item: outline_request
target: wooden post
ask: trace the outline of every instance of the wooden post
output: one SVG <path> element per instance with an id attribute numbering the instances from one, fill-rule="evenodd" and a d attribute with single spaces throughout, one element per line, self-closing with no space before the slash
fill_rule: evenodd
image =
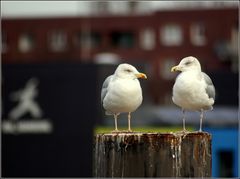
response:
<path id="1" fill-rule="evenodd" d="M 121 133 L 96 134 L 94 141 L 94 176 L 97 177 L 211 177 L 211 135 L 205 132 L 173 133 L 130 133 L 125 132 Z"/>

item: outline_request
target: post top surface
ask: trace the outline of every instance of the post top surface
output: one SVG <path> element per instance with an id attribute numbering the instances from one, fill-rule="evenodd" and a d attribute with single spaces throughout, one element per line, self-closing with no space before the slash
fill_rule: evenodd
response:
<path id="1" fill-rule="evenodd" d="M 206 136 L 210 138 L 211 138 L 211 134 L 207 132 L 198 132 L 200 131 L 194 132 L 185 132 L 181 131 L 177 132 L 168 132 L 164 133 L 156 132 L 130 132 L 120 131 L 122 132 L 117 132 L 101 133 L 94 135 L 97 137 L 103 136 L 108 137 L 118 137 L 116 136 L 123 137 L 129 137 L 133 136 L 142 137 L 146 136 L 149 137 L 195 137 Z"/>

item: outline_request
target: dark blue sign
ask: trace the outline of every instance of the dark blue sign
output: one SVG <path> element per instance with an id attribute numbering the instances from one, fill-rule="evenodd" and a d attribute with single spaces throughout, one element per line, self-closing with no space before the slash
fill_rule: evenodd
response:
<path id="1" fill-rule="evenodd" d="M 85 64 L 30 64 L 22 65 L 2 65 L 2 173 L 3 177 L 90 177 L 92 174 L 92 148 L 93 128 L 97 112 L 97 94 L 96 87 L 97 69 L 95 65 Z"/>

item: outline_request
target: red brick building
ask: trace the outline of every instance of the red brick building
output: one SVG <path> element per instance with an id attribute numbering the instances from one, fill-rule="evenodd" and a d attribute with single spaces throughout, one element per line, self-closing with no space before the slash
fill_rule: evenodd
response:
<path id="1" fill-rule="evenodd" d="M 237 56 L 238 22 L 238 17 L 239 13 L 237 8 L 226 8 L 222 9 L 199 9 L 171 10 L 161 11 L 148 15 L 105 16 L 77 17 L 72 18 L 68 17 L 28 19 L 2 19 L 2 60 L 3 64 L 14 63 L 37 63 L 66 61 L 83 62 L 93 62 L 97 54 L 108 53 L 116 54 L 121 59 L 130 63 L 141 62 L 148 64 L 148 76 L 150 76 L 151 92 L 155 97 L 155 102 L 159 102 L 160 95 L 159 90 L 167 92 L 172 85 L 174 77 L 170 72 L 170 67 L 180 61 L 183 57 L 192 55 L 199 59 L 205 71 L 230 70 L 233 62 L 234 64 L 233 55 Z M 163 90 L 162 85 L 166 86 Z"/>

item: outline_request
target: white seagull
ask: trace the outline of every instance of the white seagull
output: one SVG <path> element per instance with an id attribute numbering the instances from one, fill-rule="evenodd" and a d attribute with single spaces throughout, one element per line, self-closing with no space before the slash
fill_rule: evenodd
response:
<path id="1" fill-rule="evenodd" d="M 175 83 L 173 87 L 173 94 L 172 99 L 175 104 L 182 108 L 183 116 L 183 131 L 186 131 L 185 126 L 185 110 L 201 111 L 200 120 L 200 127 L 199 131 L 202 132 L 202 123 L 204 110 L 212 110 L 215 99 L 215 88 L 209 76 L 205 73 L 201 71 L 201 66 L 199 62 L 196 57 L 188 56 L 190 57 L 183 58 L 178 65 L 171 68 L 172 72 L 178 71 L 182 72 L 177 76 Z"/>
<path id="2" fill-rule="evenodd" d="M 103 106 L 106 111 L 106 115 L 113 115 L 115 120 L 115 132 L 119 131 L 118 130 L 117 123 L 117 118 L 120 113 L 128 113 L 128 130 L 130 133 L 131 129 L 130 124 L 131 116 L 131 112 L 135 111 L 141 104 L 143 99 L 142 95 L 142 91 L 138 78 L 142 78 L 145 79 L 148 77 L 144 74 L 139 72 L 138 71 L 134 66 L 124 63 L 126 64 L 120 64 L 117 68 L 114 74 L 107 77 L 104 82 L 102 87 L 101 94 L 101 101 Z"/>

